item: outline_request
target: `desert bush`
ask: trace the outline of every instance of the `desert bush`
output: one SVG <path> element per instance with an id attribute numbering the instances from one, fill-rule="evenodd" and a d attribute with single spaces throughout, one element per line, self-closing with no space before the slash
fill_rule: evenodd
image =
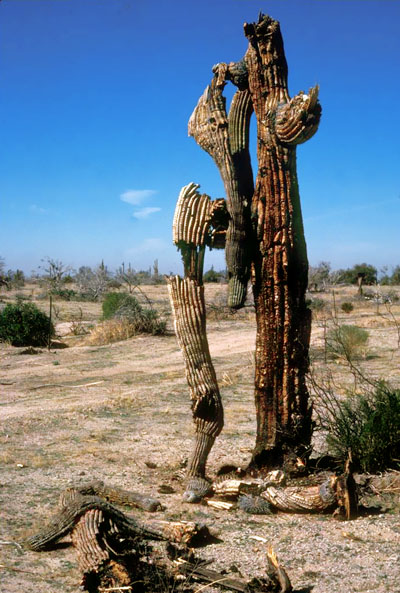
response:
<path id="1" fill-rule="evenodd" d="M 354 309 L 354 307 L 352 303 L 348 302 L 343 302 L 341 305 L 341 310 L 346 313 L 349 313 L 353 311 Z"/>
<path id="2" fill-rule="evenodd" d="M 343 357 L 350 361 L 356 360 L 365 354 L 366 347 L 369 336 L 369 332 L 367 330 L 351 325 L 337 325 L 328 331 L 327 338 L 327 351 L 334 355 Z"/>
<path id="3" fill-rule="evenodd" d="M 75 290 L 71 289 L 60 288 L 58 289 L 54 289 L 49 292 L 53 296 L 59 297 L 61 299 L 67 301 L 75 300 L 78 296 Z"/>
<path id="4" fill-rule="evenodd" d="M 7 342 L 14 346 L 43 346 L 47 344 L 50 337 L 54 335 L 54 327 L 48 316 L 32 303 L 25 303 L 19 302 L 16 304 L 8 304 L 0 314 L 0 341 Z"/>
<path id="5" fill-rule="evenodd" d="M 323 388 L 317 389 L 317 397 L 315 402 L 318 418 L 318 426 L 327 432 L 327 443 L 329 451 L 343 466 L 350 450 L 355 469 L 371 473 L 400 468 L 400 390 L 392 388 L 382 380 L 363 393 L 349 395 L 345 400 L 341 401 L 334 395 L 334 391 L 330 388 Z"/>
<path id="6" fill-rule="evenodd" d="M 389 304 L 397 302 L 400 300 L 399 294 L 395 291 L 395 290 L 391 289 L 386 293 L 386 302 Z"/>
<path id="7" fill-rule="evenodd" d="M 143 307 L 135 296 L 122 293 L 108 293 L 105 298 L 102 306 L 103 312 L 103 320 L 109 320 L 122 321 L 125 323 L 119 328 L 118 324 L 115 327 L 111 325 L 112 331 L 119 332 L 123 335 L 128 333 L 127 338 L 140 333 L 149 333 L 155 335 L 161 335 L 165 333 L 166 329 L 166 322 L 160 319 L 158 314 L 155 310 Z"/>
<path id="8" fill-rule="evenodd" d="M 213 265 L 210 269 L 203 274 L 203 282 L 208 283 L 206 282 L 213 283 L 223 282 L 227 280 L 226 279 L 227 275 L 225 270 L 219 271 L 220 272 L 215 271 Z"/>
<path id="9" fill-rule="evenodd" d="M 136 297 L 125 293 L 120 293 L 112 292 L 105 295 L 102 305 L 103 319 L 105 320 L 113 318 L 121 307 L 124 307 L 133 311 L 137 311 L 142 308 L 137 298 Z"/>
<path id="10" fill-rule="evenodd" d="M 17 293 L 15 294 L 15 298 L 17 302 L 18 303 L 24 301 L 30 301 L 32 297 L 23 293 Z"/>
<path id="11" fill-rule="evenodd" d="M 128 320 L 124 319 L 108 319 L 99 324 L 91 331 L 89 336 L 85 340 L 85 344 L 96 345 L 103 345 L 128 339 L 134 336 L 135 334 Z"/>
<path id="12" fill-rule="evenodd" d="M 130 305 L 126 304 L 119 308 L 115 315 L 116 320 L 117 319 L 127 320 L 131 326 L 134 334 L 141 333 L 149 333 L 153 335 L 161 335 L 165 334 L 166 328 L 166 321 L 159 319 L 158 313 L 155 310 L 143 308 L 139 305 L 140 309 L 132 308 Z"/>
<path id="13" fill-rule="evenodd" d="M 108 280 L 108 285 L 107 285 L 109 289 L 118 289 L 122 287 L 122 284 L 118 279 L 114 278 L 110 278 L 109 282 Z"/>
<path id="14" fill-rule="evenodd" d="M 368 301 L 372 301 L 377 304 L 391 304 L 398 301 L 399 297 L 396 291 L 392 289 L 384 293 L 380 289 L 379 284 L 376 289 L 372 291 L 370 290 L 365 290 L 363 293 L 361 298 Z"/>
<path id="15" fill-rule="evenodd" d="M 316 266 L 309 266 L 308 279 L 309 290 L 312 291 L 325 290 L 330 278 L 330 272 L 331 268 L 329 262 L 321 262 Z"/>

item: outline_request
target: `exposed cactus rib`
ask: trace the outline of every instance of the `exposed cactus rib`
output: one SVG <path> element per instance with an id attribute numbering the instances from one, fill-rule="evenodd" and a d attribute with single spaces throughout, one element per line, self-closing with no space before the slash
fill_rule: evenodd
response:
<path id="1" fill-rule="evenodd" d="M 168 286 L 174 313 L 176 334 L 186 363 L 186 374 L 191 393 L 194 418 L 199 430 L 214 437 L 218 435 L 222 428 L 222 406 L 215 371 L 211 360 L 206 333 L 205 318 L 204 287 L 198 285 L 192 280 L 188 278 L 182 279 L 178 276 L 168 278 Z M 214 419 L 214 412 L 218 413 Z"/>
<path id="2" fill-rule="evenodd" d="M 308 95 L 301 92 L 290 100 L 289 102 L 277 108 L 276 122 L 275 127 L 277 136 L 282 143 L 293 145 L 302 143 L 308 140 L 314 135 L 318 128 L 321 112 L 321 108 L 318 102 L 318 94 L 319 88 L 317 84 L 316 86 L 310 89 Z"/>
<path id="3" fill-rule="evenodd" d="M 272 506 L 281 511 L 299 513 L 303 512 L 308 513 L 312 512 L 319 513 L 334 507 L 336 503 L 336 499 L 333 489 L 330 497 L 321 497 L 320 486 L 305 488 L 281 488 L 269 487 L 260 495 L 267 500 Z"/>
<path id="4" fill-rule="evenodd" d="M 98 571 L 99 567 L 111 557 L 107 548 L 104 534 L 109 533 L 111 530 L 115 532 L 116 528 L 111 520 L 106 520 L 101 509 L 94 508 L 88 511 L 78 520 L 72 531 L 71 536 L 72 542 L 77 552 L 79 568 L 84 575 L 94 571 Z"/>
<path id="5" fill-rule="evenodd" d="M 204 246 L 207 242 L 207 235 L 210 226 L 212 209 L 212 203 L 209 197 L 205 194 L 200 195 L 198 191 L 199 185 L 194 183 L 190 183 L 182 188 L 178 198 L 173 221 L 173 241 L 177 246 L 182 242 L 196 246 Z"/>
<path id="6" fill-rule="evenodd" d="M 228 117 L 228 127 L 230 148 L 232 155 L 234 155 L 242 151 L 247 151 L 249 144 L 249 125 L 251 116 L 253 112 L 253 108 L 250 94 L 247 88 L 244 90 L 238 90 L 233 97 Z"/>

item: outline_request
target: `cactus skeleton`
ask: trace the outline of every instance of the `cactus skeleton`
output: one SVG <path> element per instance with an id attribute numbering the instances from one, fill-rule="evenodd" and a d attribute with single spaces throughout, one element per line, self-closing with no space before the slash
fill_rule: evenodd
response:
<path id="1" fill-rule="evenodd" d="M 170 278 L 169 283 L 178 339 L 184 354 L 187 376 L 193 400 L 193 412 L 197 433 L 195 452 L 189 467 L 189 480 L 193 477 L 205 480 L 205 463 L 213 441 L 222 428 L 223 418 L 221 401 L 207 342 L 202 284 L 202 270 L 205 246 L 222 246 L 224 241 L 229 281 L 228 290 L 228 305 L 233 308 L 243 307 L 246 298 L 248 278 L 252 281 L 257 321 L 255 388 L 257 423 L 256 443 L 250 465 L 271 469 L 296 463 L 298 458 L 308 458 L 312 430 L 311 411 L 305 379 L 308 363 L 311 316 L 305 301 L 308 266 L 296 170 L 296 146 L 312 137 L 318 127 L 321 111 L 318 101 L 318 86 L 290 98 L 287 85 L 287 67 L 279 23 L 268 16 L 260 15 L 258 23 L 246 24 L 243 29 L 250 43 L 243 60 L 231 64 L 220 63 L 213 67 L 213 79 L 202 95 L 189 121 L 189 134 L 215 161 L 224 183 L 227 202 L 212 199 L 197 192 L 199 186 L 193 183 L 181 190 L 174 219 L 174 241 L 180 250 L 184 261 L 185 279 Z M 258 174 L 254 185 L 249 149 L 249 124 L 253 110 L 257 120 L 257 142 Z M 222 91 L 228 80 L 237 87 L 228 115 Z"/>

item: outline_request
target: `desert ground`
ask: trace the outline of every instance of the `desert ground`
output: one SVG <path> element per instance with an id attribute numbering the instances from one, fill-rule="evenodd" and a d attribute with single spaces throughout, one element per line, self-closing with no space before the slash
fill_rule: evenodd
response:
<path id="1" fill-rule="evenodd" d="M 158 497 L 165 509 L 154 514 L 164 520 L 191 520 L 207 524 L 222 541 L 198 550 L 199 556 L 213 560 L 212 569 L 238 570 L 246 578 L 264 573 L 266 544 L 251 538 L 257 536 L 271 543 L 298 593 L 379 593 L 400 591 L 400 505 L 392 498 L 351 522 L 334 521 L 330 515 L 249 515 L 240 510 L 220 511 L 200 504 L 190 505 L 181 502 L 186 463 L 191 450 L 193 435 L 189 396 L 182 356 L 177 344 L 165 285 L 142 287 L 155 308 L 168 320 L 168 333 L 163 336 L 138 335 L 128 340 L 99 346 L 89 343 L 89 331 L 101 318 L 101 303 L 55 301 L 55 321 L 59 337 L 51 347 L 31 350 L 0 344 L 1 427 L 0 532 L 0 593 L 71 593 L 79 590 L 80 576 L 73 547 L 68 546 L 41 553 L 24 550 L 17 543 L 40 528 L 55 508 L 60 492 L 71 484 L 97 477 L 112 485 Z M 225 408 L 225 426 L 209 457 L 208 473 L 211 478 L 223 464 L 233 463 L 244 468 L 249 462 L 255 439 L 255 414 L 253 396 L 255 322 L 252 304 L 233 316 L 222 307 L 226 286 L 208 283 L 205 294 L 209 309 L 208 338 Z M 324 327 L 330 324 L 334 308 L 340 323 L 354 324 L 369 331 L 368 349 L 357 363 L 370 377 L 384 378 L 399 387 L 400 339 L 400 303 L 387 306 L 373 300 L 355 300 L 356 287 L 335 287 L 333 296 L 331 289 L 313 296 L 326 301 L 326 308 L 314 314 L 311 353 L 313 367 L 319 376 L 331 373 L 343 394 L 354 379 L 342 359 L 324 359 Z M 36 300 L 40 288 L 28 285 L 21 291 L 46 311 L 47 300 Z M 340 303 L 351 300 L 355 308 L 349 313 L 342 312 Z M 325 440 L 316 433 L 315 447 L 322 452 Z M 16 295 L 2 290 L 2 302 L 11 302 Z M 161 485 L 169 485 L 174 492 L 165 495 L 158 492 Z M 135 516 L 145 516 L 144 510 L 127 510 Z"/>

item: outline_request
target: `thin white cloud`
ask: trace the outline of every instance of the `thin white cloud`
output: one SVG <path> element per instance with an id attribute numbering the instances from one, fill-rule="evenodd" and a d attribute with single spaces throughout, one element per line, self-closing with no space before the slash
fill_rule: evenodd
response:
<path id="1" fill-rule="evenodd" d="M 152 214 L 160 211 L 162 209 L 158 207 L 145 207 L 133 212 L 133 217 L 139 219 L 143 219 L 147 218 Z"/>
<path id="2" fill-rule="evenodd" d="M 135 206 L 139 206 L 142 202 L 158 193 L 157 190 L 148 189 L 140 190 L 129 189 L 124 192 L 120 195 L 120 199 L 125 202 Z"/>
<path id="3" fill-rule="evenodd" d="M 38 206 L 39 205 L 33 204 L 29 207 L 29 209 L 30 211 L 37 214 L 48 214 L 49 212 L 49 210 Z"/>

